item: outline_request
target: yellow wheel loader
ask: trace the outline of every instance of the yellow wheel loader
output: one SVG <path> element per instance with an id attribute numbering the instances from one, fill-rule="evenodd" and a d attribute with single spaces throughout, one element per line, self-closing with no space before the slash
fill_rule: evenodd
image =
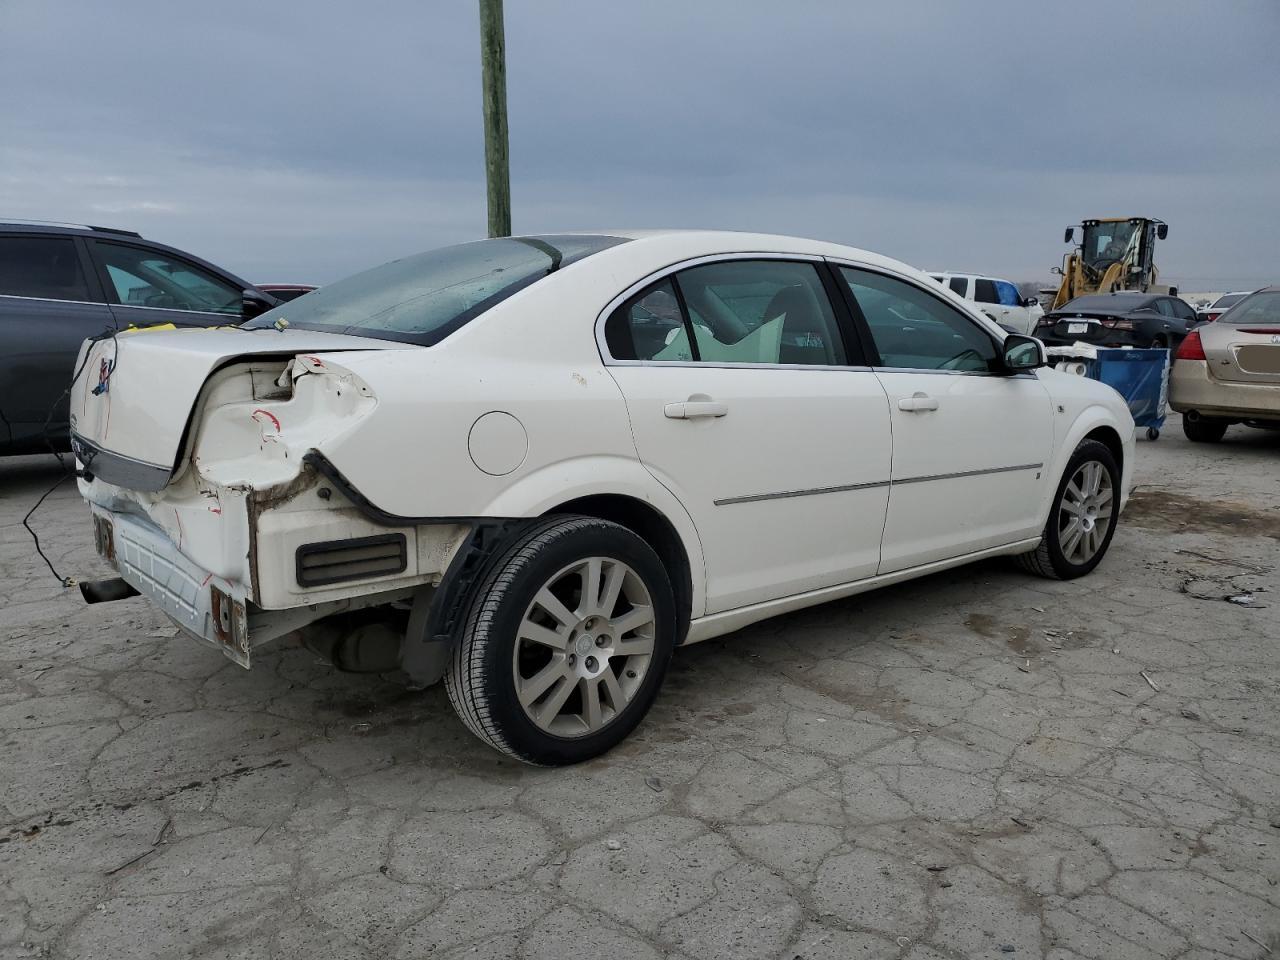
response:
<path id="1" fill-rule="evenodd" d="M 1176 295 L 1176 289 L 1158 285 L 1158 272 L 1152 257 L 1156 239 L 1165 240 L 1169 226 L 1163 221 L 1151 218 L 1134 217 L 1127 218 L 1088 219 L 1076 226 L 1066 228 L 1063 242 L 1072 243 L 1078 226 L 1081 231 L 1081 244 L 1064 257 L 1063 266 L 1054 270 L 1062 275 L 1062 280 L 1050 310 L 1057 310 L 1074 298 L 1088 294 L 1130 290 Z"/>

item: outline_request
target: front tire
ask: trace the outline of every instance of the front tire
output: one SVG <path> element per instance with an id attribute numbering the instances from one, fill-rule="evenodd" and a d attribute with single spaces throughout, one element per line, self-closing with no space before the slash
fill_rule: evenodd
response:
<path id="1" fill-rule="evenodd" d="M 1015 558 L 1024 569 L 1040 576 L 1055 579 L 1073 579 L 1090 573 L 1103 558 L 1113 537 L 1118 514 L 1121 471 L 1110 449 L 1100 442 L 1086 439 L 1078 445 L 1069 461 L 1057 489 L 1040 545 L 1036 549 Z"/>
<path id="2" fill-rule="evenodd" d="M 677 620 L 673 590 L 659 557 L 645 541 L 621 525 L 589 517 L 552 517 L 536 523 L 503 552 L 478 590 L 446 676 L 446 689 L 455 711 L 472 732 L 496 749 L 530 764 L 569 765 L 603 754 L 624 739 L 640 723 L 656 697 L 673 651 Z"/>
<path id="3" fill-rule="evenodd" d="M 1183 431 L 1188 440 L 1199 443 L 1217 443 L 1223 439 L 1228 426 L 1226 421 L 1198 417 L 1194 419 L 1188 416 L 1183 416 Z"/>

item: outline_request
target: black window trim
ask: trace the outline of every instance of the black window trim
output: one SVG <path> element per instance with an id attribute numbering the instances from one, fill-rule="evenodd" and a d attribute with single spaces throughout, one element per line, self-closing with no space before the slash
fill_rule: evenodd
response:
<path id="1" fill-rule="evenodd" d="M 626 288 L 611 300 L 598 315 L 595 326 L 596 343 L 604 366 L 619 366 L 676 368 L 689 367 L 758 370 L 766 369 L 872 371 L 864 344 L 849 315 L 847 304 L 827 259 L 823 255 L 769 251 L 738 251 L 730 253 L 709 254 L 669 264 L 649 274 Z M 815 268 L 828 298 L 848 362 L 843 364 L 760 363 L 692 360 L 688 361 L 664 361 L 617 359 L 610 353 L 605 328 L 610 319 L 623 305 L 628 305 L 641 294 L 665 280 L 671 279 L 692 344 L 693 339 L 689 316 L 677 275 L 693 267 L 741 260 L 770 260 L 811 264 Z"/>
<path id="2" fill-rule="evenodd" d="M 910 285 L 932 298 L 944 307 L 968 320 L 992 341 L 998 357 L 1003 353 L 1004 336 L 998 336 L 983 323 L 911 278 L 895 272 L 867 264 L 835 257 L 826 258 L 838 281 L 859 335 L 865 341 L 864 355 L 870 362 L 870 367 L 877 373 L 919 373 L 965 376 L 976 376 L 1006 379 L 1012 377 L 1035 377 L 1034 371 L 1013 374 L 1000 371 L 971 371 L 930 368 L 910 368 L 885 366 L 872 337 L 870 328 L 845 277 L 839 268 L 844 267 L 875 274 Z"/>
<path id="3" fill-rule="evenodd" d="M 178 307 L 155 307 L 120 302 L 106 265 L 96 254 L 96 247 L 101 246 L 125 247 L 153 254 L 189 266 L 199 273 L 211 274 L 231 286 L 238 286 L 230 276 L 162 247 L 153 247 L 147 244 L 110 239 L 89 238 L 94 246 L 88 253 L 95 269 L 95 274 L 105 296 L 105 301 L 109 306 L 132 310 L 149 310 L 195 314 L 224 318 L 238 316 L 238 314 L 209 310 L 194 310 Z"/>
<path id="4" fill-rule="evenodd" d="M 16 294 L 0 294 L 4 298 L 9 299 L 56 303 L 89 304 L 99 305 L 108 304 L 93 261 L 88 252 L 83 238 L 74 234 L 51 232 L 30 232 L 18 230 L 0 231 L 0 239 L 66 239 L 72 242 L 76 250 L 89 299 L 84 300 L 46 297 L 32 297 Z"/>

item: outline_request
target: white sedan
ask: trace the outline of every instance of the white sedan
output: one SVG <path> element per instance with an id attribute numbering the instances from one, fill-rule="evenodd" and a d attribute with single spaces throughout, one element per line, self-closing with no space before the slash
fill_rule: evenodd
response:
<path id="1" fill-rule="evenodd" d="M 492 746 L 530 763 L 567 764 L 605 752 L 635 728 L 654 701 L 674 648 L 722 635 L 768 617 L 995 555 L 1011 555 L 1037 574 L 1068 579 L 1090 573 L 1106 553 L 1127 495 L 1133 463 L 1133 420 L 1118 393 L 1096 382 L 1048 370 L 1040 341 L 1011 334 L 913 268 L 861 250 L 804 239 L 722 232 L 630 232 L 607 235 L 552 235 L 478 241 L 405 258 L 330 285 L 234 329 L 120 332 L 82 347 L 73 394 L 73 439 L 99 551 L 120 576 L 81 586 L 90 602 L 143 593 L 185 630 L 247 667 L 259 645 L 292 633 L 345 670 L 399 671 L 417 685 L 443 680 L 465 725 Z"/>

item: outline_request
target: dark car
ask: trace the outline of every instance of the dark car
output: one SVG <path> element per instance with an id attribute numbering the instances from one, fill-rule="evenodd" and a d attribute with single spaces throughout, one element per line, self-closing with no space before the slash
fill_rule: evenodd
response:
<path id="1" fill-rule="evenodd" d="M 271 295 L 281 302 L 291 301 L 316 289 L 315 285 L 290 283 L 258 283 L 257 288 Z"/>
<path id="2" fill-rule="evenodd" d="M 1038 321 L 1035 336 L 1050 346 L 1068 345 L 1078 342 L 1107 347 L 1118 346 L 1175 348 L 1198 321 L 1195 312 L 1186 302 L 1175 296 L 1130 291 L 1082 296 L 1047 314 Z"/>
<path id="3" fill-rule="evenodd" d="M 161 324 L 200 327 L 235 324 L 275 306 L 277 299 L 230 273 L 190 254 L 142 238 L 135 232 L 99 227 L 0 222 L 0 456 L 67 448 L 69 428 L 66 392 L 82 340 L 112 331 Z M 97 370 L 81 374 L 98 377 Z"/>

